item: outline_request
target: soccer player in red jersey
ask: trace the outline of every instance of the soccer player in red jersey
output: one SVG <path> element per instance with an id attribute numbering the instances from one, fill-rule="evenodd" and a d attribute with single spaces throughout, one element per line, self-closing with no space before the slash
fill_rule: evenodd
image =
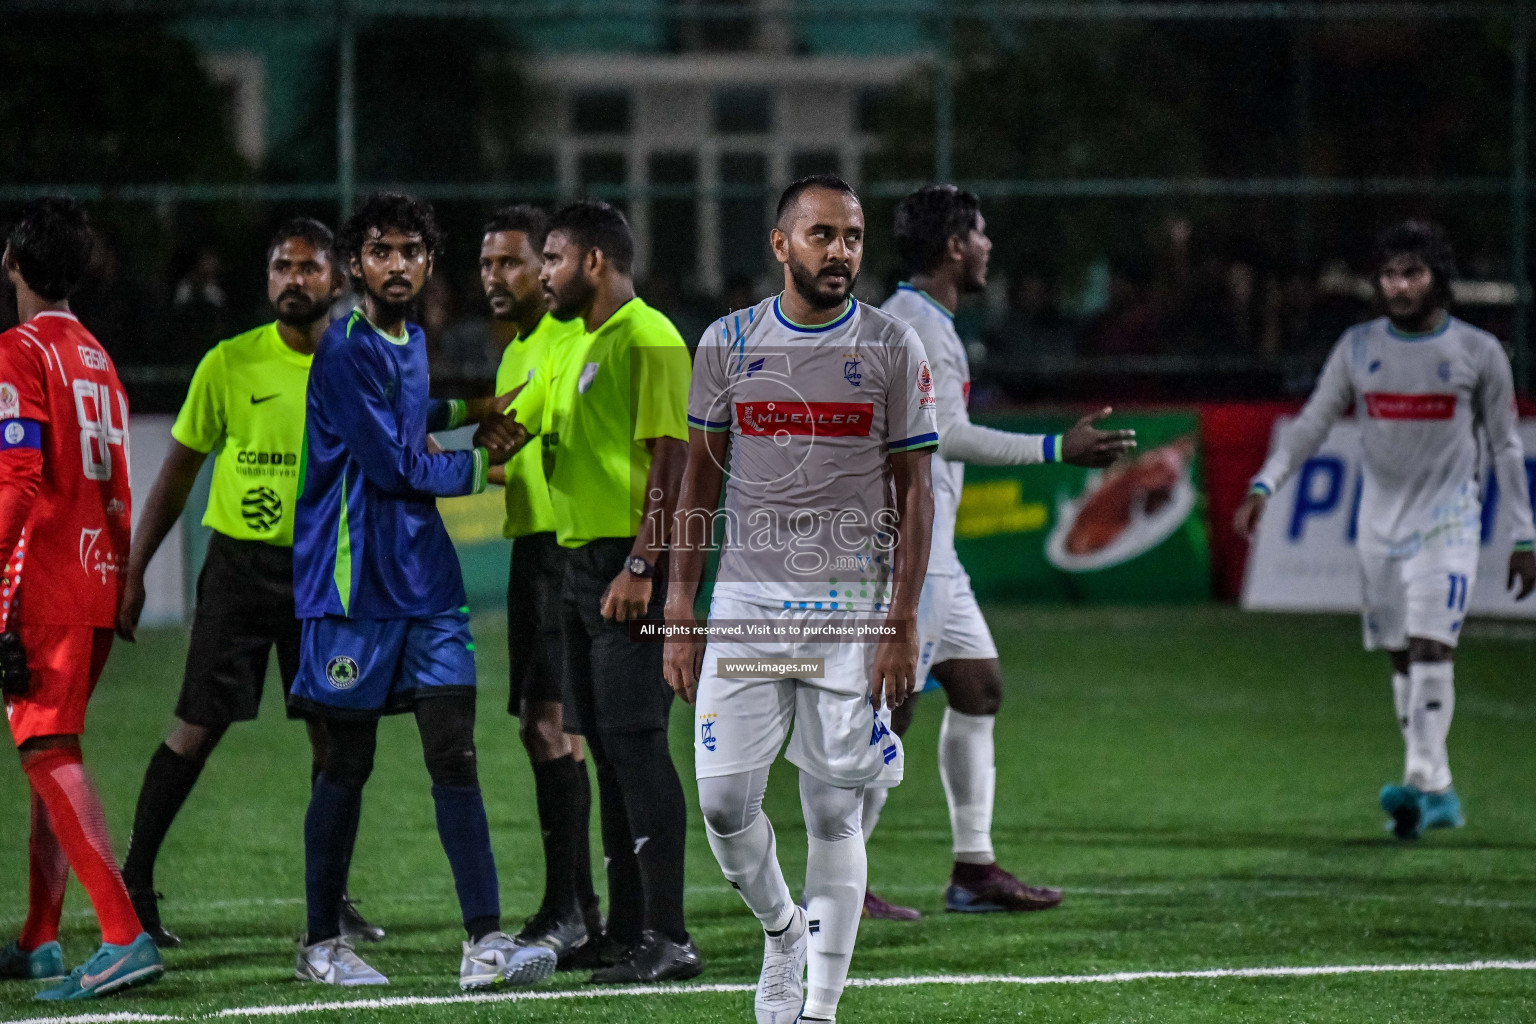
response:
<path id="1" fill-rule="evenodd" d="M 0 952 L 0 977 L 41 978 L 63 975 L 63 957 L 57 938 L 68 870 L 73 869 L 93 904 L 104 937 L 100 949 L 59 984 L 38 994 L 42 1000 L 73 1000 L 105 995 L 153 981 L 164 971 L 160 954 L 139 923 L 112 853 L 99 798 L 83 765 L 80 744 L 88 701 L 108 655 L 130 535 L 127 400 L 108 354 L 70 312 L 68 299 L 89 262 L 91 239 L 84 211 L 70 199 L 44 198 L 29 202 L 7 240 L 2 266 L 16 293 L 19 326 L 0 335 L 0 668 L 6 715 L 32 790 L 28 914 L 19 938 Z"/>

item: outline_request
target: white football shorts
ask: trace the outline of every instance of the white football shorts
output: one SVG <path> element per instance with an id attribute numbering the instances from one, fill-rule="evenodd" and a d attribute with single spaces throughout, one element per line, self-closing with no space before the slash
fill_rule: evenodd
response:
<path id="1" fill-rule="evenodd" d="M 1479 557 L 1479 545 L 1473 543 L 1448 545 L 1430 544 L 1405 557 L 1361 551 L 1363 637 L 1366 650 L 1406 650 L 1409 637 L 1421 637 L 1455 647 L 1464 621 L 1471 590 L 1475 584 Z"/>
<path id="2" fill-rule="evenodd" d="M 933 666 L 950 660 L 981 660 L 997 658 L 998 654 L 993 638 L 974 594 L 969 576 L 963 572 L 953 575 L 927 577 L 920 597 L 918 614 L 919 656 L 917 678 L 920 689 Z"/>
<path id="3" fill-rule="evenodd" d="M 749 772 L 772 764 L 789 736 L 786 759 L 819 780 L 840 788 L 856 788 L 872 781 L 884 770 L 901 779 L 903 757 L 900 741 L 876 715 L 868 694 L 876 643 L 804 643 L 733 641 L 707 643 L 695 705 L 695 758 L 697 779 Z M 814 609 L 775 609 L 717 595 L 710 610 L 710 621 L 737 620 L 788 623 L 824 623 L 838 616 Z M 719 674 L 720 659 L 823 659 L 823 678 L 725 678 Z"/>

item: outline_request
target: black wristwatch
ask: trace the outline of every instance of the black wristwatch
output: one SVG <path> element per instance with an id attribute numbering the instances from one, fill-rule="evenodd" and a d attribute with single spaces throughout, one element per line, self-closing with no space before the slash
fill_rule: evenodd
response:
<path id="1" fill-rule="evenodd" d="M 625 568 L 634 576 L 648 579 L 653 577 L 655 573 L 655 567 L 643 557 L 632 555 L 625 559 Z"/>

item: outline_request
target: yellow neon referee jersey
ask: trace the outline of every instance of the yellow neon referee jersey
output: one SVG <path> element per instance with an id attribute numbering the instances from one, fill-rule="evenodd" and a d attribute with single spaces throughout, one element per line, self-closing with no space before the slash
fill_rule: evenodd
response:
<path id="1" fill-rule="evenodd" d="M 223 442 L 215 461 L 210 498 L 202 523 L 229 538 L 293 546 L 293 511 L 297 495 L 305 427 L 306 390 L 312 357 L 292 350 L 282 339 L 274 322 L 216 344 L 201 360 L 171 432 L 174 439 L 188 448 L 208 454 Z"/>
<path id="2" fill-rule="evenodd" d="M 665 315 L 634 297 L 589 336 L 585 352 L 555 385 L 551 402 L 570 404 L 560 434 L 550 486 L 558 543 L 572 549 L 599 538 L 633 537 L 638 533 L 651 457 L 646 440 L 667 437 L 687 441 L 686 411 L 691 363 L 685 343 Z M 513 402 L 520 422 L 528 426 L 543 416 L 542 397 L 536 393 Z"/>

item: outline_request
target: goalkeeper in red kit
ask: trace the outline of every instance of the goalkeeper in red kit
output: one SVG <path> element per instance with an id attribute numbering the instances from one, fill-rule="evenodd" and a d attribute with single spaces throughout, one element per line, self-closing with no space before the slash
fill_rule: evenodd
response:
<path id="1" fill-rule="evenodd" d="M 80 741 L 87 704 L 107 657 L 129 548 L 128 403 L 108 354 L 70 312 L 68 300 L 90 260 L 91 238 L 84 211 L 69 199 L 45 198 L 29 203 L 7 238 L 2 264 L 16 296 L 19 325 L 0 335 L 0 660 L 6 716 L 31 788 L 28 915 L 18 939 L 0 951 L 0 978 L 41 979 L 65 974 L 58 932 L 68 872 L 72 868 L 94 906 L 104 940 L 95 954 L 37 998 L 68 1001 L 106 995 L 153 981 L 164 971 L 160 954 L 135 914 L 109 843 L 101 802 L 82 763 Z"/>

